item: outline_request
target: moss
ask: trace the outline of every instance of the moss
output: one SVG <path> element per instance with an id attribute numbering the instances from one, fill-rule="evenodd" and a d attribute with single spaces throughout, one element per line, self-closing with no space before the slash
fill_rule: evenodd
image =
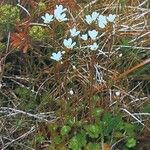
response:
<path id="1" fill-rule="evenodd" d="M 0 15 L 1 13 L 0 18 L 0 29 L 5 31 L 5 30 L 7 31 L 13 28 L 16 23 L 20 21 L 20 12 L 18 7 L 7 4 L 3 5 L 0 5 Z"/>
<path id="2" fill-rule="evenodd" d="M 32 38 L 35 40 L 42 41 L 44 38 L 46 34 L 46 30 L 40 26 L 32 26 L 29 31 L 29 34 L 31 37 Z"/>
<path id="3" fill-rule="evenodd" d="M 39 2 L 38 5 L 39 10 L 43 11 L 46 10 L 46 4 L 42 2 Z"/>

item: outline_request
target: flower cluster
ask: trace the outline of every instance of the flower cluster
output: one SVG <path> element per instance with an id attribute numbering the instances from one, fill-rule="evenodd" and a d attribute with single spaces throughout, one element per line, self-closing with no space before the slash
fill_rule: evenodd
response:
<path id="1" fill-rule="evenodd" d="M 90 15 L 86 15 L 85 18 L 86 16 L 85 20 L 89 25 L 94 22 L 95 22 L 97 18 L 99 15 L 99 13 L 95 12 L 94 12 Z"/>
<path id="2" fill-rule="evenodd" d="M 96 40 L 98 33 L 98 31 L 94 30 L 89 30 L 88 33 L 89 34 L 83 34 L 79 37 L 83 40 L 86 41 L 88 39 L 88 35 L 89 35 L 89 36 L 92 40 Z"/>
<path id="3" fill-rule="evenodd" d="M 91 39 L 92 40 L 96 40 L 97 39 L 98 31 L 94 30 L 89 30 L 87 34 L 82 34 L 80 37 L 81 39 L 85 41 L 88 40 L 88 35 Z M 73 42 L 72 38 L 68 38 L 70 39 L 64 39 L 64 42 L 63 43 L 65 47 L 69 49 L 73 49 L 73 48 L 76 44 L 76 42 Z M 75 37 L 79 35 L 80 34 L 80 30 L 79 32 L 74 26 L 71 30 L 70 28 L 70 33 L 71 37 Z M 96 50 L 98 47 L 97 43 L 95 42 L 94 44 L 86 46 L 92 50 Z"/>
<path id="4" fill-rule="evenodd" d="M 64 12 L 68 10 L 65 8 L 64 9 L 62 5 L 56 5 L 56 7 L 54 11 L 54 15 L 47 13 L 45 13 L 45 16 L 40 17 L 43 19 L 44 23 L 48 24 L 54 20 L 54 18 L 60 22 L 65 21 L 69 20 L 68 19 L 67 17 L 66 19 L 66 13 Z M 62 58 L 62 54 L 64 54 L 64 50 L 63 52 L 59 51 L 57 52 L 53 52 L 51 57 L 50 58 L 56 61 L 60 61 Z M 68 42 L 72 42 L 73 41 L 69 41 L 72 39 L 68 39 L 68 41 L 65 41 L 66 46 L 69 48 L 73 48 L 74 44 L 75 46 L 74 42 L 73 44 L 66 43 Z"/>
<path id="5" fill-rule="evenodd" d="M 114 14 L 115 15 L 111 14 L 107 15 L 109 16 L 100 15 L 99 13 L 95 12 L 94 12 L 90 15 L 86 15 L 85 18 L 86 23 L 90 24 L 89 25 L 94 22 L 96 22 L 98 24 L 99 28 L 103 28 L 101 29 L 105 28 L 105 27 L 109 21 L 110 22 L 113 23 L 115 21 L 116 15 Z"/>
<path id="6" fill-rule="evenodd" d="M 44 14 L 46 15 L 41 17 L 44 21 L 44 23 L 48 24 L 54 20 L 54 18 L 58 20 L 60 22 L 69 20 L 66 18 L 66 13 L 64 12 L 68 9 L 62 7 L 64 6 L 61 5 L 56 5 L 56 7 L 54 11 L 54 15 L 47 13 Z"/>
<path id="7" fill-rule="evenodd" d="M 96 42 L 98 34 L 98 31 L 94 30 L 96 29 L 90 30 L 88 30 L 87 33 L 81 33 L 81 31 L 77 30 L 76 27 L 74 27 L 69 30 L 70 34 L 70 37 L 63 40 L 63 45 L 68 49 L 73 49 L 77 42 L 73 41 L 73 38 L 77 37 L 77 36 L 84 41 L 88 41 L 86 40 L 90 39 L 94 42 L 90 45 L 87 45 L 86 48 L 88 48 L 93 51 L 98 49 L 99 45 Z M 107 16 L 102 15 L 97 12 L 94 12 L 90 15 L 86 15 L 85 18 L 86 23 L 90 25 L 91 24 L 95 22 L 98 26 L 100 28 L 105 28 L 108 23 L 108 22 L 113 23 L 114 23 L 116 16 L 115 14 L 110 14 Z M 68 10 L 61 5 L 56 5 L 56 7 L 54 11 L 54 15 L 46 13 L 45 12 L 45 16 L 40 17 L 45 21 L 43 22 L 47 24 L 53 21 L 55 19 L 59 21 L 60 22 L 69 20 L 66 17 L 66 13 L 64 12 Z M 60 51 L 56 53 L 52 53 L 51 59 L 58 61 L 62 59 L 62 54 L 64 53 Z"/>

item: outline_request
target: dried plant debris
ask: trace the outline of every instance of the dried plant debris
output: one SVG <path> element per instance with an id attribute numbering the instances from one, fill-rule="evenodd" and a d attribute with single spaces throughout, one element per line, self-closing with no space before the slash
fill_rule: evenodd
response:
<path id="1" fill-rule="evenodd" d="M 150 127 L 150 4 L 149 0 L 120 0 L 116 1 L 102 0 L 16 0 L 2 0 L 0 3 L 0 105 L 0 149 L 24 150 L 28 149 L 37 150 L 128 150 L 150 150 Z"/>

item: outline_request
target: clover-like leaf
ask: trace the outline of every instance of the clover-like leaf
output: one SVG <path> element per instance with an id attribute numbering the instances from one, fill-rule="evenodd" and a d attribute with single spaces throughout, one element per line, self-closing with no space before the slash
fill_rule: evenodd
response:
<path id="1" fill-rule="evenodd" d="M 61 130 L 61 135 L 65 135 L 69 133 L 71 129 L 70 126 L 66 126 L 66 125 L 62 127 Z"/>
<path id="2" fill-rule="evenodd" d="M 133 138 L 129 138 L 128 140 L 127 138 L 126 146 L 129 148 L 135 147 L 136 145 L 136 140 Z"/>
<path id="3" fill-rule="evenodd" d="M 100 133 L 101 133 L 101 131 L 100 127 L 96 124 L 90 124 L 92 125 L 87 125 L 84 127 L 87 132 L 88 135 L 92 138 L 98 138 Z"/>

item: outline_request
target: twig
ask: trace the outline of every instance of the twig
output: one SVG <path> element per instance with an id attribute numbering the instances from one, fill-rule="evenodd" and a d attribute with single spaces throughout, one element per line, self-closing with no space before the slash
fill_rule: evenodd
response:
<path id="1" fill-rule="evenodd" d="M 150 58 L 149 58 L 145 60 L 139 64 L 133 67 L 132 68 L 125 71 L 117 77 L 116 78 L 115 80 L 118 81 L 126 76 L 139 68 L 149 63 L 150 63 Z"/>
<path id="2" fill-rule="evenodd" d="M 29 131 L 15 139 L 10 142 L 9 142 L 5 144 L 7 145 L 0 150 L 5 150 L 6 149 L 12 144 L 17 141 L 19 141 L 24 138 L 27 137 L 27 136 L 35 131 L 35 126 L 33 126 Z"/>
<path id="3" fill-rule="evenodd" d="M 131 116 L 133 118 L 139 123 L 145 127 L 150 131 L 150 129 L 147 127 L 146 127 L 144 123 L 143 124 L 141 120 L 140 120 L 131 113 L 126 109 L 125 108 L 121 108 L 119 109 L 125 112 Z"/>
<path id="4" fill-rule="evenodd" d="M 3 113 L 1 112 L 6 113 L 13 113 L 14 115 L 19 114 L 28 115 L 26 116 L 32 117 L 36 119 L 48 122 L 52 122 L 57 118 L 54 116 L 54 112 L 51 112 L 51 114 L 49 116 L 40 114 L 41 115 L 37 114 L 33 114 L 20 110 L 12 108 L 6 107 L 0 107 L 0 112 Z M 49 120 L 45 119 L 45 117 L 49 117 L 52 119 Z M 12 115 L 8 115 L 6 116 L 10 116 Z"/>
<path id="5" fill-rule="evenodd" d="M 146 116 L 150 116 L 150 113 L 134 113 L 132 114 L 138 116 L 142 115 Z"/>
<path id="6" fill-rule="evenodd" d="M 28 10 L 24 7 L 18 3 L 17 6 L 18 6 L 24 10 L 29 16 L 31 16 Z"/>
<path id="7" fill-rule="evenodd" d="M 11 33 L 9 31 L 8 36 L 6 49 L 6 53 L 8 53 L 10 41 L 10 35 Z"/>
<path id="8" fill-rule="evenodd" d="M 123 138 L 121 139 L 116 142 L 111 146 L 110 150 L 114 150 L 115 146 L 119 143 L 125 139 L 126 138 Z"/>
<path id="9" fill-rule="evenodd" d="M 84 7 L 78 14 L 75 18 L 75 21 L 85 9 L 91 5 L 95 4 L 98 0 L 95 0 L 91 2 Z"/>

